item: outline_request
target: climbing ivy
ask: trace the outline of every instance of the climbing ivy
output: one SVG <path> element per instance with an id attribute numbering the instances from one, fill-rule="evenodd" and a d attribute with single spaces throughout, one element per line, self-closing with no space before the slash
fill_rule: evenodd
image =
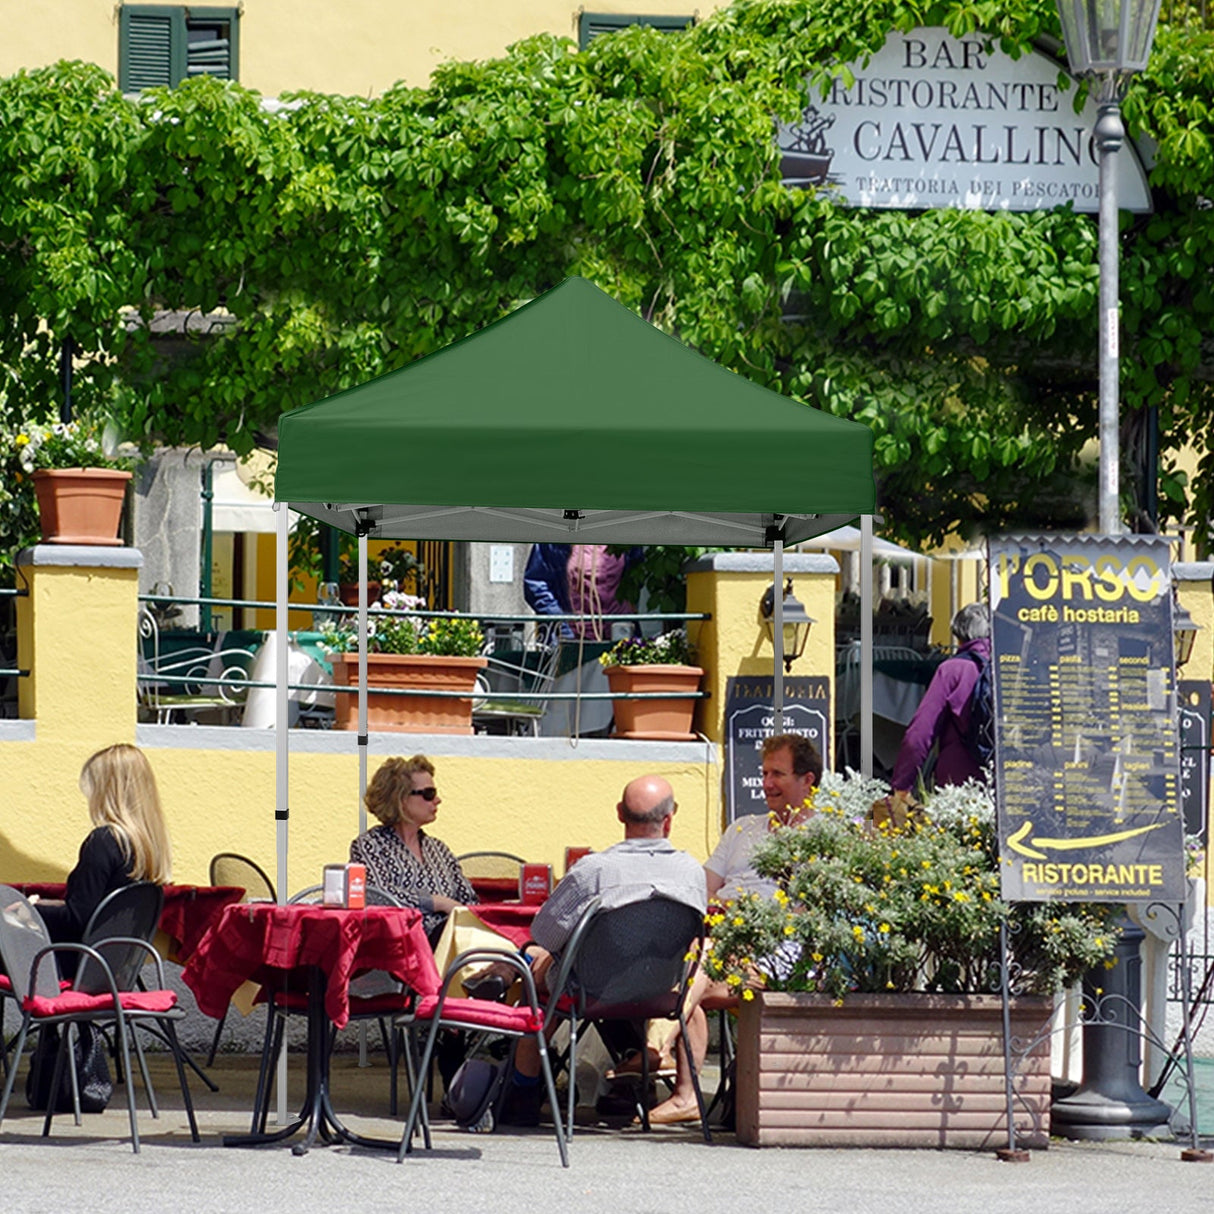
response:
<path id="1" fill-rule="evenodd" d="M 805 96 L 880 47 L 888 30 L 945 25 L 957 35 L 981 29 L 1014 56 L 1059 33 L 1053 0 L 743 0 L 678 36 L 636 26 L 577 50 L 567 39 L 530 37 L 496 61 L 444 64 L 426 89 L 397 87 L 374 99 L 299 93 L 269 104 L 242 86 L 204 78 L 128 100 L 96 66 L 68 62 L 0 79 L 0 364 L 6 379 L 3 410 L 43 418 L 59 409 L 58 350 L 73 342 L 77 408 L 119 419 L 130 439 L 191 445 L 272 446 L 278 413 L 392 370 L 471 332 L 571 274 L 583 274 L 660 326 L 743 375 L 873 428 L 881 509 L 892 532 L 913 543 L 1004 526 L 1079 526 L 1090 503 L 1084 446 L 1096 429 L 1096 218 L 1062 209 L 1036 214 L 864 211 L 779 184 L 771 121 L 793 119 Z M 1158 495 L 1164 519 L 1184 517 L 1214 544 L 1212 341 L 1214 38 L 1179 5 L 1175 23 L 1161 25 L 1149 71 L 1132 85 L 1124 110 L 1130 127 L 1154 146 L 1154 215 L 1122 218 L 1123 388 L 1128 455 L 1157 415 L 1164 474 Z M 1179 449 L 1195 442 L 1202 474 L 1190 485 L 1176 466 Z M 1126 515 L 1135 515 L 1133 468 L 1126 467 Z"/>

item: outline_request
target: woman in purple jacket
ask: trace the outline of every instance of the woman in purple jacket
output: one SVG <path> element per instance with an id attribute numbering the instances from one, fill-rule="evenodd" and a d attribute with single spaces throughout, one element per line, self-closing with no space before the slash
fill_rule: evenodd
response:
<path id="1" fill-rule="evenodd" d="M 980 674 L 980 665 L 966 654 L 972 653 L 990 662 L 990 615 L 986 604 L 972 603 L 962 608 L 953 619 L 951 629 L 959 645 L 958 653 L 939 666 L 905 733 L 890 782 L 896 791 L 913 791 L 934 744 L 939 743 L 932 777 L 934 785 L 959 785 L 971 778 L 982 778 L 983 771 L 968 742 L 973 691 Z"/>

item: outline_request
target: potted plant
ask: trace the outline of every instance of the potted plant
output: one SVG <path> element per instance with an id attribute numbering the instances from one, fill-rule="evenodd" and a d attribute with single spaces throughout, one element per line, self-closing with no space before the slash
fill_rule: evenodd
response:
<path id="1" fill-rule="evenodd" d="M 685 629 L 680 628 L 652 637 L 637 636 L 622 639 L 599 657 L 612 693 L 684 693 L 697 691 L 704 671 L 694 664 L 695 656 Z M 686 740 L 694 738 L 691 728 L 695 702 L 693 698 L 614 700 L 615 734 L 622 737 L 664 740 Z"/>
<path id="2" fill-rule="evenodd" d="M 1046 1145 L 1050 1094 L 1049 1031 L 1054 993 L 1094 966 L 1113 962 L 1116 907 L 1089 904 L 1005 903 L 1000 900 L 993 803 L 978 783 L 936 792 L 921 815 L 876 826 L 865 809 L 888 788 L 849 773 L 846 779 L 828 774 L 814 799 L 814 815 L 801 826 L 774 831 L 755 853 L 754 867 L 780 882 L 774 898 L 744 897 L 711 914 L 705 969 L 740 992 L 737 1085 L 738 1138 L 751 1145 L 994 1147 L 1007 1145 L 1005 1071 L 999 965 L 1000 925 L 1006 915 L 1017 994 L 1011 1001 L 1017 1132 L 1024 1145 Z"/>
<path id="3" fill-rule="evenodd" d="M 127 484 L 131 480 L 130 461 L 106 453 L 99 428 L 89 421 L 50 424 L 23 422 L 5 435 L 7 500 L 12 510 L 20 508 L 31 485 L 36 502 L 43 543 L 120 546 L 118 532 Z"/>
<path id="4" fill-rule="evenodd" d="M 471 734 L 472 695 L 479 672 L 488 664 L 480 654 L 485 641 L 477 621 L 464 617 L 442 615 L 426 617 L 402 613 L 424 610 L 425 600 L 396 591 L 385 591 L 368 613 L 368 687 L 421 691 L 464 692 L 467 696 L 368 694 L 368 727 L 376 730 L 452 734 Z M 321 642 L 331 655 L 335 686 L 358 687 L 357 627 L 353 616 L 345 616 L 340 624 L 325 631 Z M 357 697 L 349 693 L 336 696 L 335 728 L 357 729 Z"/>

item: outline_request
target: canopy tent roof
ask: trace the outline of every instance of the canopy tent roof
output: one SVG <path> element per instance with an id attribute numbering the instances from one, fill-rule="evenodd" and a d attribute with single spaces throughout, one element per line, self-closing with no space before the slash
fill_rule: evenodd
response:
<path id="1" fill-rule="evenodd" d="M 661 332 L 583 278 L 571 278 L 501 320 L 400 370 L 284 415 L 280 420 L 276 500 L 351 533 L 365 520 L 370 538 L 696 544 L 747 547 L 799 542 L 873 511 L 872 436 L 868 427 L 820 412 L 735 375 Z"/>

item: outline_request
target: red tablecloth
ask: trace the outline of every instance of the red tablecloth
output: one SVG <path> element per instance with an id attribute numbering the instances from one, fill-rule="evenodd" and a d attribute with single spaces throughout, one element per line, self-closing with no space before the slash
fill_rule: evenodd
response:
<path id="1" fill-rule="evenodd" d="M 164 903 L 159 926 L 170 940 L 170 958 L 184 962 L 192 955 L 201 939 L 216 921 L 225 906 L 240 901 L 246 891 L 236 887 L 207 887 L 168 884 L 164 888 Z M 66 889 L 65 883 L 14 883 L 13 887 L 28 896 L 35 894 L 42 898 L 62 900 Z"/>
<path id="2" fill-rule="evenodd" d="M 515 902 L 480 903 L 468 909 L 485 925 L 520 946 L 526 943 L 531 937 L 531 924 L 540 907 L 538 904 L 526 904 Z"/>
<path id="3" fill-rule="evenodd" d="M 222 1016 L 235 990 L 245 981 L 282 982 L 290 971 L 313 966 L 326 974 L 325 1011 L 335 1026 L 344 1028 L 349 1018 L 348 982 L 355 974 L 368 969 L 386 970 L 422 995 L 436 994 L 441 980 L 417 910 L 377 906 L 355 911 L 302 904 L 281 906 L 262 902 L 227 906 L 213 929 L 201 942 L 182 974 L 203 1012 L 215 1018 Z"/>

